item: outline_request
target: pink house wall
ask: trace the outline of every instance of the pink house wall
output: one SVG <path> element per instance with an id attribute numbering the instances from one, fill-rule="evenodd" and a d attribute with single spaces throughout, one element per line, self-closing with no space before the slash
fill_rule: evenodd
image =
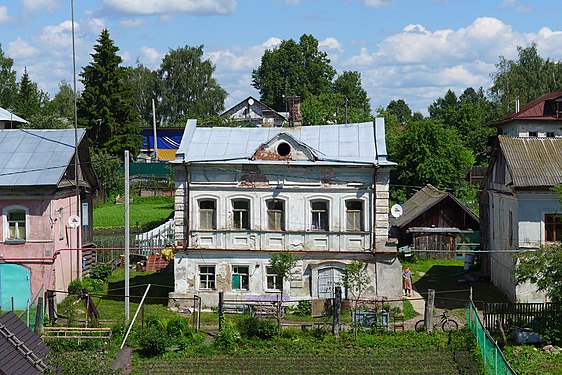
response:
<path id="1" fill-rule="evenodd" d="M 68 227 L 68 218 L 76 213 L 76 195 L 61 196 L 28 197 L 0 198 L 0 213 L 2 217 L 2 224 L 0 228 L 0 262 L 19 264 L 29 269 L 31 274 L 31 295 L 33 299 L 42 288 L 66 291 L 69 282 L 81 276 L 81 251 L 69 250 L 79 248 L 76 239 L 78 230 Z M 7 228 L 7 216 L 4 211 L 11 206 L 16 206 L 27 209 L 26 222 L 26 238 L 25 243 L 17 244 L 8 244 L 5 240 L 5 235 Z"/>

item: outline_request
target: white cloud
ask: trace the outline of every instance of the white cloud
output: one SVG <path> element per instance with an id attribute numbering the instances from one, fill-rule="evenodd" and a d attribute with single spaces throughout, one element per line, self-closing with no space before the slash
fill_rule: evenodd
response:
<path id="1" fill-rule="evenodd" d="M 8 9 L 7 6 L 0 6 L 0 24 L 5 23 L 11 20 L 11 18 L 8 13 Z"/>
<path id="2" fill-rule="evenodd" d="M 33 12 L 36 11 L 42 11 L 46 10 L 51 11 L 58 9 L 60 5 L 58 0 L 22 0 L 22 3 L 25 10 Z"/>
<path id="3" fill-rule="evenodd" d="M 32 46 L 26 41 L 19 37 L 14 41 L 10 42 L 7 49 L 8 55 L 15 59 L 23 59 L 33 57 L 40 53 L 39 49 Z"/>
<path id="4" fill-rule="evenodd" d="M 142 46 L 140 52 L 139 59 L 144 65 L 151 69 L 156 69 L 160 64 L 162 60 L 163 55 L 154 48 Z"/>
<path id="5" fill-rule="evenodd" d="M 146 20 L 141 18 L 133 18 L 131 19 L 125 19 L 120 21 L 120 25 L 124 27 L 125 28 L 131 29 L 140 27 L 146 24 Z"/>
<path id="6" fill-rule="evenodd" d="M 318 44 L 320 48 L 324 47 L 327 48 L 325 49 L 342 51 L 342 44 L 336 39 L 332 37 L 329 37 L 322 41 L 319 41 L 319 44 Z"/>
<path id="7" fill-rule="evenodd" d="M 113 9 L 128 14 L 137 14 L 150 15 L 163 14 L 184 13 L 198 15 L 209 15 L 216 14 L 221 15 L 230 14 L 235 11 L 237 0 L 161 0 L 157 1 L 151 0 L 104 0 L 104 4 Z"/>
<path id="8" fill-rule="evenodd" d="M 72 20 L 67 20 L 55 25 L 48 25 L 44 27 L 42 31 L 36 38 L 42 43 L 42 49 L 51 51 L 56 50 L 62 50 L 71 48 L 72 44 Z M 80 25 L 75 22 L 75 31 L 80 30 Z"/>
<path id="9" fill-rule="evenodd" d="M 364 5 L 368 6 L 369 7 L 378 8 L 386 6 L 392 3 L 394 1 L 392 0 L 363 0 Z"/>
<path id="10" fill-rule="evenodd" d="M 282 43 L 283 40 L 279 38 L 275 37 L 271 37 L 262 44 L 262 46 L 266 49 L 270 49 L 274 48 L 278 46 Z"/>
<path id="11" fill-rule="evenodd" d="M 367 49 L 368 48 L 362 47 L 359 54 L 351 57 L 343 63 L 345 64 L 343 65 L 349 66 L 353 66 L 357 67 L 364 66 L 368 66 L 370 65 L 374 62 L 375 58 L 373 55 L 369 54 Z"/>

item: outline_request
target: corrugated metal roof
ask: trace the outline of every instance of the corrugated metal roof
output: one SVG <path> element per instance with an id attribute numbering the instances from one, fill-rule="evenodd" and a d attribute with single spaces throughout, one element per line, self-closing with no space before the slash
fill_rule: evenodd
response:
<path id="1" fill-rule="evenodd" d="M 57 185 L 68 166 L 74 154 L 74 129 L 48 130 L 15 129 L 11 130 L 0 130 L 0 186 Z M 78 129 L 78 141 L 81 141 L 85 133 L 85 129 Z"/>
<path id="2" fill-rule="evenodd" d="M 514 187 L 548 187 L 562 183 L 562 139 L 554 138 L 519 138 L 503 136 L 498 136 L 499 145 L 504 156 L 509 170 L 512 177 Z"/>
<path id="3" fill-rule="evenodd" d="M 562 91 L 557 91 L 546 94 L 532 101 L 527 104 L 517 112 L 512 113 L 496 122 L 493 126 L 497 126 L 517 120 L 529 120 L 552 121 L 561 121 L 561 119 L 557 116 L 553 101 L 559 100 L 562 96 Z"/>
<path id="4" fill-rule="evenodd" d="M 368 164 L 391 165 L 396 164 L 386 160 L 387 155 L 384 128 L 384 119 L 376 119 L 375 123 L 371 122 L 341 125 L 308 126 L 289 128 L 233 128 L 221 127 L 209 128 L 197 127 L 194 120 L 188 121 L 181 144 L 176 154 L 176 163 L 187 162 L 236 162 L 243 163 L 248 162 L 259 148 L 280 134 L 287 134 L 299 143 L 309 148 L 320 163 L 363 163 Z"/>
<path id="5" fill-rule="evenodd" d="M 0 121 L 12 121 L 20 123 L 29 123 L 26 120 L 18 116 L 3 108 L 0 108 Z"/>

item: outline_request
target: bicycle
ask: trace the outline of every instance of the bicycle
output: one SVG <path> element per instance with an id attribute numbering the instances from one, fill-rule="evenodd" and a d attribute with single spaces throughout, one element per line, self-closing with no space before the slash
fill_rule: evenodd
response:
<path id="1" fill-rule="evenodd" d="M 435 317 L 439 317 L 439 321 L 432 324 L 435 329 L 439 324 L 442 331 L 447 332 L 453 330 L 458 330 L 458 323 L 454 320 L 449 317 L 448 313 L 448 309 L 444 309 L 442 313 Z M 420 332 L 425 330 L 425 323 L 423 319 L 416 322 L 415 327 L 414 326 L 416 332 Z"/>

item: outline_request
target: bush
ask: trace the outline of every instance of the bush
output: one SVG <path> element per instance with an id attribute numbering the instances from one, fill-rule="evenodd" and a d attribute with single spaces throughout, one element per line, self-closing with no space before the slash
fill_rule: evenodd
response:
<path id="1" fill-rule="evenodd" d="M 221 331 L 216 335 L 213 344 L 217 348 L 228 351 L 235 350 L 238 343 L 241 339 L 241 335 L 237 328 L 235 323 L 231 321 L 224 320 L 223 322 Z"/>
<path id="2" fill-rule="evenodd" d="M 69 295 L 81 295 L 83 286 L 82 285 L 82 281 L 78 279 L 74 279 L 76 280 L 71 281 L 68 286 L 68 291 Z"/>
<path id="3" fill-rule="evenodd" d="M 85 288 L 88 292 L 93 293 L 95 293 L 103 291 L 103 287 L 104 283 L 102 280 L 97 279 L 93 279 L 89 277 L 84 277 L 81 282 L 82 288 Z"/>
<path id="4" fill-rule="evenodd" d="M 169 319 L 166 325 L 166 329 L 167 333 L 170 338 L 178 339 L 185 336 L 191 336 L 191 332 L 192 330 L 188 319 L 180 316 L 176 316 Z"/>
<path id="5" fill-rule="evenodd" d="M 102 263 L 96 266 L 90 270 L 90 276 L 92 279 L 103 280 L 101 281 L 106 281 L 111 274 L 112 273 L 111 266 Z"/>
<path id="6" fill-rule="evenodd" d="M 291 310 L 294 315 L 301 316 L 307 316 L 312 314 L 312 304 L 310 300 L 304 300 L 298 302 L 297 306 L 293 307 Z"/>
<path id="7" fill-rule="evenodd" d="M 272 338 L 277 335 L 277 324 L 271 321 L 261 320 L 255 317 L 247 316 L 240 320 L 237 325 L 241 336 L 248 339 L 253 338 L 258 338 L 263 340 L 267 340 Z"/>
<path id="8" fill-rule="evenodd" d="M 153 327 L 162 330 L 166 330 L 166 321 L 162 319 L 157 315 L 153 314 L 149 314 L 145 319 L 145 321 L 147 328 Z"/>
<path id="9" fill-rule="evenodd" d="M 140 353 L 148 357 L 157 356 L 163 354 L 166 350 L 168 338 L 161 330 L 153 326 L 140 330 L 137 336 L 137 342 L 140 348 Z"/>

